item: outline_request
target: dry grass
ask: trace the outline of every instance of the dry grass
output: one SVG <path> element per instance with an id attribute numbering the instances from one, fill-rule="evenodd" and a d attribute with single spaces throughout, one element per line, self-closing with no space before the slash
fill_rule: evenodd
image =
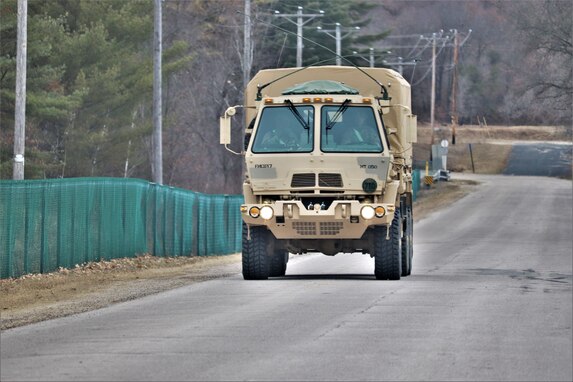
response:
<path id="1" fill-rule="evenodd" d="M 481 174 L 499 174 L 505 169 L 511 150 L 511 144 L 495 144 L 480 143 L 471 145 L 471 152 L 469 144 L 462 144 L 450 145 L 448 148 L 447 167 L 450 171 L 459 172 L 473 172 Z M 430 144 L 415 144 L 414 151 L 414 157 L 418 163 L 424 160 L 428 160 L 430 156 Z M 473 158 L 473 167 L 472 164 L 472 156 Z"/>
<path id="2" fill-rule="evenodd" d="M 452 133 L 450 127 L 442 126 L 434 133 L 434 142 L 438 143 L 445 138 L 450 144 L 448 148 L 447 167 L 450 171 L 460 172 L 472 172 L 484 174 L 499 174 L 505 169 L 511 150 L 512 144 L 516 141 L 571 141 L 572 128 L 549 126 L 479 126 L 471 125 L 458 127 L 456 131 L 456 145 L 451 144 Z M 430 159 L 430 145 L 432 133 L 431 128 L 425 124 L 420 124 L 418 128 L 418 142 L 414 146 L 414 158 L 418 166 L 423 166 L 423 162 Z"/>
<path id="3" fill-rule="evenodd" d="M 495 126 L 463 125 L 456 128 L 456 144 L 481 143 L 496 143 L 500 141 L 505 141 L 509 144 L 513 141 L 572 141 L 572 128 L 563 126 Z M 431 127 L 427 124 L 418 124 L 418 142 L 424 144 L 429 144 L 431 141 Z M 441 125 L 434 133 L 434 140 L 437 144 L 441 139 L 447 139 L 451 144 L 452 138 L 452 131 L 450 126 Z"/>
<path id="4" fill-rule="evenodd" d="M 189 284 L 193 282 L 202 281 L 239 272 L 240 255 L 201 257 L 154 257 L 149 255 L 132 258 L 115 259 L 110 261 L 91 262 L 70 270 L 61 268 L 58 272 L 27 275 L 18 278 L 0 280 L 0 313 L 2 330 L 44 320 L 101 308 L 117 302 L 125 301 Z"/>
<path id="5" fill-rule="evenodd" d="M 434 211 L 445 208 L 466 195 L 472 191 L 479 183 L 471 180 L 454 180 L 438 182 L 427 189 L 425 188 L 421 189 L 417 196 L 417 199 L 414 203 L 414 220 L 418 221 L 426 217 Z"/>

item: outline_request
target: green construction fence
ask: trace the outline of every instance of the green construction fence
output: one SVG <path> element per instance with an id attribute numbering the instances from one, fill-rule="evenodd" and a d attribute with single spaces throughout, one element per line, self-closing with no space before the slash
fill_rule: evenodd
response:
<path id="1" fill-rule="evenodd" d="M 40 180 L 0 181 L 0 278 L 17 277 L 30 273 L 44 273 L 56 270 L 60 267 L 69 268 L 81 263 L 125 257 L 148 253 L 158 256 L 204 256 L 236 253 L 241 251 L 241 227 L 240 208 L 243 198 L 238 195 L 209 195 L 152 183 L 138 179 L 98 178 L 69 178 Z"/>
<path id="2" fill-rule="evenodd" d="M 420 171 L 419 171 L 415 169 L 412 172 L 412 177 L 413 199 L 414 201 L 417 199 L 417 195 L 419 191 L 420 187 Z"/>
<path id="3" fill-rule="evenodd" d="M 244 198 L 239 195 L 209 195 L 152 183 L 138 179 L 104 178 L 69 178 L 40 180 L 0 181 L 0 278 L 17 277 L 30 273 L 44 273 L 56 270 L 60 267 L 69 268 L 86 262 L 133 256 L 148 253 L 158 256 L 205 256 L 237 253 L 241 251 L 241 227 L 240 206 Z M 420 179 L 418 171 L 413 171 L 414 200 L 419 189 Z"/>

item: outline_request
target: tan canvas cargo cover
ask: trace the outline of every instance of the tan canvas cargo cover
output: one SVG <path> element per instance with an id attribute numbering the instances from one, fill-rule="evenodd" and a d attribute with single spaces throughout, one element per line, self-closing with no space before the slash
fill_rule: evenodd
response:
<path id="1" fill-rule="evenodd" d="M 358 90 L 364 97 L 374 97 L 381 96 L 381 88 L 377 83 L 355 67 L 347 66 L 317 66 L 299 70 L 302 68 L 286 68 L 261 70 L 250 81 L 245 92 L 245 106 L 256 106 L 257 85 L 263 85 L 290 73 L 297 72 L 271 84 L 262 90 L 262 96 L 273 97 L 280 96 L 283 90 L 304 82 L 316 80 L 329 80 L 338 81 Z M 400 105 L 411 111 L 410 85 L 399 73 L 390 69 L 380 68 L 365 68 L 360 68 L 386 87 L 391 98 L 390 105 L 395 106 Z M 245 116 L 247 124 L 256 116 L 256 109 L 248 108 Z"/>

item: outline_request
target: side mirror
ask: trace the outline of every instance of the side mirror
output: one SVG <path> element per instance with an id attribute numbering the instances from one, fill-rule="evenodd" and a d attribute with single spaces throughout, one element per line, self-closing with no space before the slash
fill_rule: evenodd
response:
<path id="1" fill-rule="evenodd" d="M 220 144 L 225 145 L 229 145 L 231 142 L 231 117 L 236 114 L 236 107 L 230 107 L 225 111 L 224 116 L 220 117 Z"/>
<path id="2" fill-rule="evenodd" d="M 407 141 L 411 143 L 417 143 L 417 116 L 411 114 L 407 117 L 409 118 L 408 131 L 408 137 Z"/>
<path id="3" fill-rule="evenodd" d="M 224 145 L 227 150 L 236 155 L 243 155 L 239 152 L 236 152 L 227 147 L 231 142 L 231 117 L 235 115 L 237 107 L 245 107 L 241 105 L 231 107 L 227 108 L 227 109 L 222 117 L 220 117 L 220 144 Z"/>
<path id="4" fill-rule="evenodd" d="M 225 145 L 227 145 L 231 143 L 231 118 L 226 116 L 220 117 L 220 144 Z"/>

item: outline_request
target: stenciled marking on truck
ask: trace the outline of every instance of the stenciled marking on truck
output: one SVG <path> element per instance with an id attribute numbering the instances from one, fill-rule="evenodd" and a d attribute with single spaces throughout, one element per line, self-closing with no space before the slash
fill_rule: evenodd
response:
<path id="1" fill-rule="evenodd" d="M 357 160 L 359 169 L 364 171 L 368 174 L 372 174 L 377 175 L 381 179 L 385 179 L 388 171 L 389 161 L 385 158 L 360 157 Z"/>
<path id="2" fill-rule="evenodd" d="M 277 173 L 276 168 L 273 167 L 273 164 L 256 164 L 250 168 L 251 178 L 256 179 L 277 179 Z"/>

